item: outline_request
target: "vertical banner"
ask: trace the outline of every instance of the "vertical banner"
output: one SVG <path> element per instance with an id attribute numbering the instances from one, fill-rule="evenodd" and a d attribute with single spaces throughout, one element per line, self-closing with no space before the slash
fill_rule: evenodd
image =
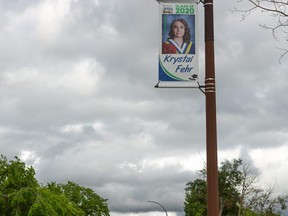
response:
<path id="1" fill-rule="evenodd" d="M 197 20 L 197 3 L 194 1 L 185 1 L 181 0 L 176 3 L 172 1 L 159 0 L 160 16 L 160 31 L 159 64 L 159 81 L 156 87 L 197 87 L 198 67 Z"/>

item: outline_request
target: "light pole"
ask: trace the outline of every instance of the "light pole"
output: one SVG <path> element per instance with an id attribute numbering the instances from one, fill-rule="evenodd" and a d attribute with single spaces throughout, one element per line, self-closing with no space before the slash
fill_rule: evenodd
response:
<path id="1" fill-rule="evenodd" d="M 168 214 L 166 210 L 163 205 L 162 205 L 159 203 L 158 202 L 149 200 L 149 201 L 146 202 L 154 203 L 162 207 L 163 211 L 164 210 L 166 214 L 166 216 L 168 216 Z"/>
<path id="2" fill-rule="evenodd" d="M 213 8 L 213 0 L 204 0 L 205 14 L 205 79 L 205 84 L 206 106 L 206 143 L 207 165 L 207 189 L 208 206 L 207 204 L 208 211 L 207 216 L 219 216 L 219 203 L 218 180 L 217 143 L 217 134 L 216 113 L 215 76 L 214 48 L 214 41 Z"/>

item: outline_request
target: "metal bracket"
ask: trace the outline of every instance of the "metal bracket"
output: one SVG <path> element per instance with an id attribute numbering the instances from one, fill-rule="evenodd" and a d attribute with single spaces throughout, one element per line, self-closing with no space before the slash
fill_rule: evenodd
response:
<path id="1" fill-rule="evenodd" d="M 205 94 L 205 91 L 204 92 L 203 87 L 205 89 L 207 87 L 204 85 L 200 85 L 198 81 L 197 84 L 198 82 L 198 87 L 200 91 L 204 94 Z"/>
<path id="2" fill-rule="evenodd" d="M 206 85 L 200 85 L 200 84 L 197 80 L 198 87 L 194 86 L 196 87 L 184 86 L 183 87 L 177 86 L 164 86 L 160 87 L 159 85 L 160 81 L 158 81 L 158 83 L 153 87 L 158 88 L 193 88 L 191 89 L 195 88 L 194 89 L 198 88 L 202 93 L 206 95 L 205 91 L 202 89 L 206 89 Z"/>

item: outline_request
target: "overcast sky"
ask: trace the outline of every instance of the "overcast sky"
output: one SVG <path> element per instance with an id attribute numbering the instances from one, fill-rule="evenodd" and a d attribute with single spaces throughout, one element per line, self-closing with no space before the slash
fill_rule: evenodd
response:
<path id="1" fill-rule="evenodd" d="M 134 216 L 163 215 L 163 209 L 147 200 L 159 201 L 169 212 L 169 216 L 183 215 L 184 189 L 186 183 L 196 178 L 196 171 L 202 168 L 206 161 L 205 144 L 205 95 L 197 89 L 154 89 L 158 76 L 158 3 L 153 0 L 0 0 L 0 153 L 11 159 L 16 155 L 36 169 L 37 179 L 43 183 L 54 181 L 65 183 L 69 180 L 91 188 L 108 201 L 111 216 Z M 261 173 L 260 183 L 264 186 L 272 185 L 276 182 L 282 192 L 288 193 L 288 121 L 288 84 L 288 56 L 279 64 L 280 51 L 277 47 L 284 47 L 285 43 L 275 40 L 270 32 L 259 27 L 260 23 L 270 23 L 272 18 L 254 13 L 241 23 L 241 15 L 230 11 L 234 7 L 238 7 L 235 0 L 214 1 L 217 110 L 219 162 L 234 158 L 250 158 Z M 204 83 L 203 4 L 199 3 L 199 82 Z"/>

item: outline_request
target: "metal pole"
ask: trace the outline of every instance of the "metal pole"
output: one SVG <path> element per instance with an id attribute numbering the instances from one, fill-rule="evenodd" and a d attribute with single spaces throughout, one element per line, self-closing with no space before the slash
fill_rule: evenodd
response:
<path id="1" fill-rule="evenodd" d="M 207 216 L 219 216 L 219 203 L 218 180 L 218 173 L 217 150 L 217 134 L 216 111 L 215 77 L 214 46 L 214 39 L 213 0 L 204 0 L 205 14 L 205 77 L 205 84 L 206 106 L 206 143 L 207 165 L 207 211 L 208 209 Z"/>
<path id="2" fill-rule="evenodd" d="M 166 214 L 166 216 L 168 216 L 168 214 L 166 210 L 163 205 L 162 205 L 159 203 L 155 201 L 149 201 L 151 200 L 147 201 L 148 202 L 149 202 L 157 204 L 162 207 L 163 211 L 164 210 Z"/>

